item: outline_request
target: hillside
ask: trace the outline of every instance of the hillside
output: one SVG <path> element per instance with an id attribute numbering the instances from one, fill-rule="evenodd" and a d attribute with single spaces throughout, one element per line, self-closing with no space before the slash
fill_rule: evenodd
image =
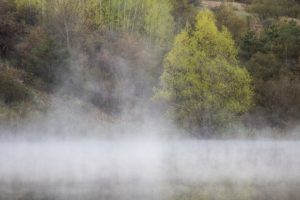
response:
<path id="1" fill-rule="evenodd" d="M 16 126 L 27 123 L 28 119 L 48 115 L 53 107 L 53 99 L 59 98 L 72 102 L 80 102 L 77 107 L 84 107 L 99 116 L 99 121 L 147 120 L 150 113 L 170 120 L 179 128 L 198 136 L 207 135 L 217 136 L 224 130 L 234 126 L 240 126 L 248 130 L 257 130 L 269 127 L 283 131 L 297 126 L 300 112 L 299 102 L 300 36 L 300 5 L 294 0 L 280 0 L 276 5 L 268 0 L 229 2 L 213 1 L 185 1 L 181 0 L 163 1 L 154 0 L 125 3 L 118 0 L 104 1 L 91 0 L 87 2 L 64 0 L 46 1 L 2 0 L 0 4 L 0 107 L 1 124 Z"/>

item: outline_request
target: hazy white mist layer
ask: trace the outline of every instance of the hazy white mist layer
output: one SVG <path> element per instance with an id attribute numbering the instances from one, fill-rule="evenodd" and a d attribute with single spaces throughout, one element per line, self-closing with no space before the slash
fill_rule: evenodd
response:
<path id="1" fill-rule="evenodd" d="M 105 141 L 89 140 L 57 141 L 53 140 L 38 142 L 4 141 L 0 142 L 0 176 L 3 183 L 17 180 L 23 182 L 61 182 L 65 183 L 74 182 L 108 181 L 127 182 L 135 181 L 150 182 L 178 181 L 187 182 L 207 181 L 232 179 L 238 181 L 248 180 L 265 181 L 285 181 L 300 180 L 300 142 L 284 141 L 198 141 L 192 140 L 180 141 L 161 141 L 153 139 L 148 140 L 140 139 L 132 140 L 110 140 Z"/>

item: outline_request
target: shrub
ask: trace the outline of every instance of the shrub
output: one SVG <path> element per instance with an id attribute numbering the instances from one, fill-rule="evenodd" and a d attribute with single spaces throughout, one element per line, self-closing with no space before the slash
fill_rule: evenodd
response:
<path id="1" fill-rule="evenodd" d="M 0 77 L 0 99 L 6 103 L 7 104 L 11 104 L 16 102 L 20 102 L 29 100 L 31 96 L 30 93 L 29 89 L 22 83 L 18 80 L 17 80 L 7 71 L 1 70 Z"/>

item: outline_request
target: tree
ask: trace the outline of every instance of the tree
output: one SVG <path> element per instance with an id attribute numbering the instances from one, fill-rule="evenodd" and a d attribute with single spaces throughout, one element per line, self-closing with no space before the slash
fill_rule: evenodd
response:
<path id="1" fill-rule="evenodd" d="M 61 77 L 58 76 L 67 70 L 67 60 L 69 56 L 69 52 L 55 41 L 40 27 L 36 27 L 30 31 L 29 35 L 18 45 L 17 49 L 19 60 L 18 66 L 20 67 L 30 75 L 32 76 L 26 82 L 39 88 L 49 90 L 53 88 L 53 86 L 59 82 Z M 34 79 L 38 79 L 42 81 L 42 86 L 41 83 L 36 84 Z"/>
<path id="2" fill-rule="evenodd" d="M 248 29 L 246 20 L 244 20 L 234 12 L 234 10 L 233 6 L 229 5 L 228 5 L 224 3 L 220 7 L 216 8 L 215 13 L 217 21 L 217 25 L 221 28 L 223 26 L 227 27 L 228 29 L 231 33 L 234 39 L 237 40 L 239 39 L 246 33 L 247 29 Z"/>
<path id="3" fill-rule="evenodd" d="M 274 51 L 278 54 L 278 57 L 284 60 L 287 65 L 289 60 L 297 61 L 300 54 L 300 27 L 293 21 L 290 22 L 281 24 L 278 25 L 278 37 L 274 40 L 275 44 L 278 44 L 274 47 Z"/>
<path id="4" fill-rule="evenodd" d="M 240 55 L 243 59 L 248 70 L 254 79 L 255 93 L 254 101 L 256 106 L 255 107 L 250 114 L 256 125 L 261 124 L 260 126 L 288 127 L 298 119 L 299 107 L 296 102 L 299 102 L 299 97 L 298 93 L 299 87 L 299 72 L 298 74 L 299 65 L 298 61 L 300 53 L 300 28 L 293 19 L 285 20 L 280 19 L 275 21 L 274 19 L 264 24 L 264 28 L 260 33 L 248 32 L 242 39 L 240 43 Z M 255 120 L 256 116 L 260 116 L 260 120 Z"/>
<path id="5" fill-rule="evenodd" d="M 197 13 L 198 8 L 196 7 L 200 7 L 201 3 L 201 1 L 199 0 L 172 0 L 173 9 L 172 10 L 172 16 L 174 17 L 176 24 L 176 30 L 179 31 L 188 23 L 189 23 L 193 20 Z"/>
<path id="6" fill-rule="evenodd" d="M 264 117 L 264 125 L 267 125 L 273 127 L 287 128 L 289 129 L 294 126 L 298 125 L 300 114 L 300 82 L 299 75 L 288 72 L 284 72 L 286 73 L 281 73 L 280 77 L 276 79 L 271 79 L 267 81 L 261 82 L 257 81 L 256 86 L 256 100 L 257 108 L 254 110 Z"/>
<path id="7" fill-rule="evenodd" d="M 161 77 L 161 86 L 156 92 L 156 98 L 166 101 L 170 106 L 170 110 L 174 117 L 186 128 L 217 127 L 225 125 L 239 115 L 247 111 L 251 107 L 253 93 L 251 85 L 251 78 L 245 69 L 238 66 L 237 55 L 237 50 L 229 32 L 224 28 L 220 32 L 215 23 L 215 18 L 212 12 L 205 10 L 199 13 L 196 17 L 195 26 L 183 31 L 177 35 L 173 47 L 164 60 L 164 71 Z"/>
<path id="8" fill-rule="evenodd" d="M 250 6 L 250 11 L 251 11 L 258 14 L 259 15 L 261 19 L 266 19 L 270 17 L 288 16 L 296 18 L 299 17 L 300 11 L 300 6 L 298 1 L 296 0 L 277 0 L 275 4 L 273 0 L 253 0 Z"/>
<path id="9" fill-rule="evenodd" d="M 143 17 L 144 25 L 143 29 L 145 30 L 146 34 L 151 40 L 157 42 L 155 43 L 160 43 L 168 41 L 172 38 L 173 32 L 173 19 L 171 15 L 171 5 L 169 1 L 169 0 L 164 1 L 156 0 L 150 0 L 146 1 L 146 7 L 145 11 L 146 15 Z"/>
<path id="10" fill-rule="evenodd" d="M 29 89 L 23 84 L 21 78 L 22 80 L 23 75 L 22 71 L 20 71 L 10 67 L 11 66 L 4 65 L 0 63 L 0 102 L 2 101 L 7 104 L 11 104 L 24 101 L 31 100 L 31 94 Z"/>
<path id="11" fill-rule="evenodd" d="M 298 25 L 293 21 L 288 22 L 284 22 L 276 21 L 265 28 L 262 33 L 260 37 L 253 32 L 249 32 L 242 38 L 240 43 L 241 53 L 240 55 L 245 59 L 250 59 L 252 55 L 253 55 L 257 52 L 270 53 L 276 55 L 282 62 L 286 64 L 286 66 L 290 66 L 294 65 L 297 61 L 300 54 L 300 29 Z"/>
<path id="12" fill-rule="evenodd" d="M 239 55 L 243 60 L 247 60 L 251 58 L 253 54 L 263 49 L 263 45 L 261 40 L 258 37 L 255 32 L 251 31 L 248 31 L 241 39 L 239 43 L 239 46 L 240 50 Z"/>
<path id="13" fill-rule="evenodd" d="M 266 81 L 270 79 L 278 77 L 280 70 L 282 66 L 280 61 L 274 54 L 270 53 L 267 54 L 259 52 L 255 54 L 251 57 L 251 58 L 247 63 L 247 68 L 248 70 L 255 79 L 260 79 Z"/>
<path id="14" fill-rule="evenodd" d="M 5 0 L 0 2 L 0 58 L 8 58 L 14 49 L 14 45 L 16 44 L 16 41 L 20 35 L 24 32 L 24 26 L 16 20 L 17 13 L 15 4 L 11 1 L 7 1 Z"/>

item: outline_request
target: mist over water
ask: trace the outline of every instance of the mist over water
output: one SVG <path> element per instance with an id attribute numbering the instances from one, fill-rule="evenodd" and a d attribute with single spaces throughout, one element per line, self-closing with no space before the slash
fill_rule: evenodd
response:
<path id="1" fill-rule="evenodd" d="M 279 16 L 265 22 L 257 20 L 263 16 L 246 8 L 229 11 L 229 6 L 225 11 L 215 9 L 215 14 L 201 7 L 199 1 L 73 1 L 24 1 L 0 0 L 0 79 L 0 112 L 4 108 L 0 115 L 0 200 L 208 200 L 300 200 L 300 177 L 299 98 L 300 90 L 298 76 L 294 76 L 299 66 L 300 29 L 294 26 L 272 26 Z M 288 134 L 272 130 L 276 124 L 285 126 Z M 213 133 L 216 124 L 220 130 L 223 124 L 228 129 Z M 251 108 L 253 94 L 257 105 Z M 258 33 L 253 32 L 252 26 L 259 27 Z M 226 21 L 230 22 L 229 30 L 222 28 L 227 26 Z M 179 128 L 189 128 L 190 132 Z M 238 16 L 232 15 L 238 10 Z M 261 127 L 266 129 L 256 132 Z"/>
<path id="2" fill-rule="evenodd" d="M 60 92 L 52 97 L 51 105 L 46 114 L 37 119 L 33 119 L 19 129 L 2 129 L 0 139 L 0 199 L 11 200 L 39 200 L 95 199 L 122 200 L 153 199 L 157 200 L 168 199 L 229 199 L 245 200 L 252 199 L 280 199 L 295 200 L 300 198 L 300 141 L 263 139 L 251 140 L 208 140 L 192 138 L 179 130 L 158 111 L 146 102 L 138 101 L 132 106 L 125 104 L 121 117 L 111 120 L 97 108 L 82 99 L 71 96 L 65 95 L 70 88 L 63 85 Z M 87 81 L 94 85 L 93 80 Z"/>
<path id="3" fill-rule="evenodd" d="M 69 74 L 63 74 L 65 80 L 49 98 L 50 104 L 47 112 L 27 121 L 15 129 L 0 127 L 0 200 L 60 200 L 79 199 L 134 200 L 150 199 L 155 200 L 174 199 L 193 200 L 198 199 L 251 200 L 279 199 L 294 200 L 300 199 L 300 141 L 263 139 L 251 140 L 243 139 L 229 140 L 212 140 L 196 139 L 178 129 L 173 123 L 166 119 L 162 111 L 154 106 L 150 100 L 153 95 L 153 79 L 129 58 L 112 53 L 104 49 L 99 53 L 100 61 L 112 68 L 117 80 L 116 88 L 111 90 L 84 67 L 84 61 L 74 57 Z M 108 101 L 117 98 L 117 116 L 106 112 L 109 108 L 101 101 Z M 142 61 L 158 62 L 156 56 L 149 58 L 141 56 Z M 136 52 L 144 52 L 146 47 L 138 45 Z M 112 45 L 114 50 L 119 50 Z"/>
<path id="4" fill-rule="evenodd" d="M 300 143 L 291 141 L 278 141 L 202 140 L 187 139 L 182 141 L 153 138 L 130 138 L 118 140 L 81 139 L 71 140 L 60 140 L 52 139 L 40 141 L 2 140 L 0 147 L 0 186 L 1 199 L 14 199 L 16 195 L 20 198 L 29 194 L 38 199 L 42 197 L 50 197 L 56 199 L 138 199 L 169 199 L 174 195 L 186 192 L 193 188 L 197 191 L 204 190 L 215 198 L 218 190 L 226 188 L 228 184 L 235 187 L 234 191 L 228 191 L 233 194 L 242 185 L 246 185 L 246 190 L 251 186 L 253 195 L 258 191 L 252 187 L 257 187 L 265 192 L 275 191 L 285 195 L 299 194 L 295 189 L 300 187 Z"/>
<path id="5" fill-rule="evenodd" d="M 299 198 L 300 178 L 300 142 L 291 140 L 258 139 L 254 140 L 241 139 L 229 140 L 213 140 L 197 139 L 182 133 L 166 120 L 151 112 L 138 111 L 140 117 L 132 118 L 130 112 L 118 121 L 108 122 L 103 122 L 92 106 L 88 106 L 75 99 L 66 100 L 62 97 L 55 97 L 52 102 L 51 110 L 42 118 L 29 123 L 16 133 L 9 129 L 1 134 L 0 143 L 0 199 L 15 199 L 19 200 L 36 199 L 114 199 L 118 200 L 131 199 L 239 199 L 289 199 L 293 200 Z"/>

